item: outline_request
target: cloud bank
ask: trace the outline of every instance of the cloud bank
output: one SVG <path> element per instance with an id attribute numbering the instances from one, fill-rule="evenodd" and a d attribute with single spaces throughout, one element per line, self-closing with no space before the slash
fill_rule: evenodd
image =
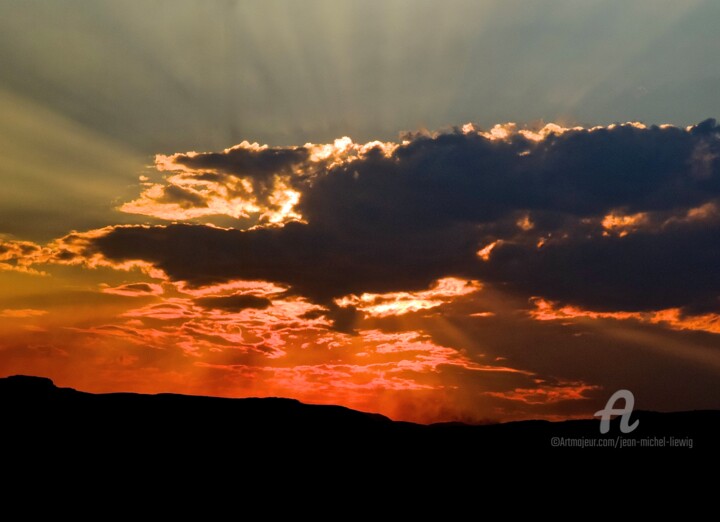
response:
<path id="1" fill-rule="evenodd" d="M 498 126 L 486 133 L 469 125 L 443 133 L 406 135 L 400 143 L 353 144 L 348 138 L 331 144 L 280 148 L 245 144 L 217 153 L 190 153 L 158 157 L 158 170 L 170 172 L 161 182 L 149 183 L 140 198 L 122 207 L 166 219 L 224 214 L 237 218 L 257 217 L 253 225 L 230 230 L 190 224 L 115 228 L 92 240 L 92 247 L 113 262 L 145 261 L 164 271 L 171 279 L 201 285 L 239 279 L 260 279 L 287 285 L 294 291 L 321 304 L 342 296 L 426 289 L 443 277 L 479 279 L 528 296 L 538 296 L 600 310 L 644 311 L 675 307 L 692 312 L 717 312 L 720 305 L 720 244 L 716 240 L 720 231 L 720 129 L 712 119 L 687 129 L 629 124 L 587 129 L 566 129 L 551 125 L 537 131 L 519 130 L 513 125 Z"/>
<path id="2" fill-rule="evenodd" d="M 62 333 L 86 338 L 85 350 L 114 355 L 139 375 L 165 371 L 161 380 L 187 392 L 280 394 L 383 411 L 400 419 L 431 420 L 568 416 L 597 410 L 607 390 L 627 387 L 652 400 L 645 408 L 718 407 L 720 300 L 720 129 L 712 119 L 687 128 L 632 123 L 585 129 L 552 125 L 528 130 L 509 123 L 484 131 L 470 124 L 436 133 L 407 133 L 396 142 L 355 143 L 347 137 L 325 144 L 272 147 L 245 142 L 220 152 L 192 152 L 156 156 L 156 175 L 142 178 L 141 194 L 120 208 L 166 224 L 122 225 L 72 232 L 45 245 L 0 239 L 0 270 L 30 274 L 52 273 L 55 265 L 118 271 L 134 278 L 100 286 L 100 294 L 122 307 L 111 316 L 74 323 Z M 41 338 L 44 319 L 56 321 L 54 313 L 32 316 L 37 302 L 2 305 L 23 330 Z M 73 350 L 34 340 L 33 358 L 61 352 L 68 365 Z"/>

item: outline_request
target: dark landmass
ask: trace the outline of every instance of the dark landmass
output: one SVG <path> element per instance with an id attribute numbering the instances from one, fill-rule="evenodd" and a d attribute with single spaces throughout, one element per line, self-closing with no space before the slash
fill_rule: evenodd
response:
<path id="1" fill-rule="evenodd" d="M 96 456 L 100 460 L 110 458 L 121 460 L 126 457 L 203 459 L 236 464 L 249 459 L 276 459 L 280 455 L 337 461 L 364 457 L 469 462 L 497 452 L 545 452 L 634 451 L 717 452 L 720 445 L 720 411 L 700 411 L 665 413 L 635 411 L 631 420 L 640 419 L 639 427 L 630 434 L 621 434 L 618 419 L 613 420 L 609 434 L 600 435 L 598 419 L 574 420 L 561 422 L 527 421 L 475 426 L 456 423 L 425 425 L 393 421 L 381 415 L 365 413 L 339 406 L 309 405 L 292 399 L 272 398 L 231 399 L 170 394 L 147 395 L 127 393 L 92 394 L 55 386 L 51 380 L 38 377 L 14 376 L 0 379 L 0 408 L 2 412 L 2 440 L 6 451 L 30 455 Z M 592 448 L 600 444 L 624 447 Z"/>

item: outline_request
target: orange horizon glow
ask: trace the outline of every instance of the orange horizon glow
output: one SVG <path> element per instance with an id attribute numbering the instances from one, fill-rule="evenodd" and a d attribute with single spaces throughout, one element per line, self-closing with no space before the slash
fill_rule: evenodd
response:
<path id="1" fill-rule="evenodd" d="M 122 391 L 145 393 L 166 392 L 227 397 L 284 396 L 310 403 L 331 403 L 384 414 L 392 418 L 426 423 L 462 419 L 472 422 L 500 419 L 529 418 L 531 414 L 489 409 L 475 415 L 461 406 L 447 407 L 462 394 L 463 381 L 474 375 L 495 375 L 492 380 L 533 383 L 533 373 L 513 366 L 501 359 L 485 361 L 438 342 L 419 328 L 423 315 L 460 300 L 472 299 L 483 287 L 477 282 L 445 277 L 425 291 L 356 296 L 349 299 L 367 307 L 368 319 L 408 318 L 402 331 L 390 333 L 362 324 L 356 335 L 332 331 L 326 318 L 311 316 L 321 308 L 300 298 L 284 296 L 284 288 L 263 281 L 236 281 L 202 288 L 187 288 L 180 283 L 139 281 L 99 286 L 95 296 L 107 295 L 117 301 L 76 313 L 80 303 L 37 309 L 5 309 L 0 312 L 0 326 L 7 349 L 0 351 L 3 374 L 35 374 L 52 378 L 57 384 L 95 393 Z M 230 297 L 238 295 L 267 295 L 270 306 L 233 311 L 204 307 L 202 299 Z M 536 393 L 564 400 L 584 400 L 582 393 L 593 386 L 568 382 Z M 530 391 L 519 393 L 517 386 L 505 392 L 484 392 L 476 397 L 480 403 L 484 397 L 527 404 Z M 494 314 L 481 311 L 474 315 L 481 320 Z M 25 345 L 22 357 L 11 347 Z M 447 404 L 440 409 L 428 405 Z"/>

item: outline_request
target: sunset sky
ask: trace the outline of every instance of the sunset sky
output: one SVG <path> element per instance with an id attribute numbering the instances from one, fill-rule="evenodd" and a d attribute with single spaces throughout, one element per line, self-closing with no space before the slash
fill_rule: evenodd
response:
<path id="1" fill-rule="evenodd" d="M 713 0 L 381 0 L 1 0 L 0 11 L 0 377 L 19 373 L 51 377 L 56 384 L 88 391 L 171 392 L 235 397 L 284 396 L 314 403 L 335 403 L 417 422 L 589 417 L 621 387 L 633 391 L 637 408 L 663 411 L 720 408 L 720 127 L 713 119 L 720 111 L 720 2 Z"/>

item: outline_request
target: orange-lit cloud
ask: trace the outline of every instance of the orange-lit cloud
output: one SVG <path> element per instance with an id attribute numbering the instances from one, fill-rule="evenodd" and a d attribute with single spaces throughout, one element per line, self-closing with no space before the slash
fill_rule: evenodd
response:
<path id="1" fill-rule="evenodd" d="M 548 321 L 572 319 L 582 318 L 599 319 L 615 319 L 619 320 L 634 319 L 641 320 L 644 314 L 632 312 L 600 312 L 585 310 L 578 307 L 567 305 L 561 306 L 554 302 L 548 301 L 544 299 L 535 297 L 530 302 L 536 307 L 528 313 L 535 319 L 541 321 Z"/>
<path id="2" fill-rule="evenodd" d="M 346 296 L 334 301 L 340 306 L 354 306 L 359 310 L 377 317 L 382 317 L 402 314 L 435 308 L 457 297 L 478 291 L 483 287 L 476 281 L 466 281 L 455 278 L 444 278 L 439 280 L 428 290 L 416 292 L 395 292 L 384 294 L 363 293 L 359 296 Z"/>
<path id="3" fill-rule="evenodd" d="M 662 226 L 667 227 L 675 225 L 683 225 L 713 222 L 714 220 L 716 222 L 720 220 L 720 209 L 717 202 L 711 201 L 696 207 L 692 207 L 683 212 L 678 215 L 672 216 L 668 218 L 663 222 Z"/>
<path id="4" fill-rule="evenodd" d="M 230 282 L 213 285 L 207 285 L 195 288 L 189 286 L 182 281 L 175 284 L 177 290 L 181 293 L 196 297 L 213 296 L 218 296 L 234 294 L 248 294 L 266 297 L 273 296 L 285 292 L 288 288 L 270 282 L 262 281 L 235 280 Z"/>
<path id="5" fill-rule="evenodd" d="M 0 238 L 0 271 L 13 271 L 27 273 L 37 275 L 44 275 L 44 273 L 31 267 L 41 250 L 40 246 L 30 242 L 24 241 L 8 240 Z"/>
<path id="6" fill-rule="evenodd" d="M 637 230 L 641 227 L 647 225 L 648 221 L 648 215 L 643 212 L 629 215 L 617 214 L 609 214 L 604 217 L 602 221 L 602 225 L 606 232 L 616 234 L 620 237 L 623 237 Z"/>
<path id="7" fill-rule="evenodd" d="M 653 323 L 664 324 L 676 330 L 694 330 L 717 334 L 720 334 L 720 314 L 711 313 L 696 315 L 684 315 L 679 308 L 673 308 L 659 311 L 652 314 L 649 320 Z"/>
<path id="8" fill-rule="evenodd" d="M 532 317 L 539 321 L 547 321 L 581 319 L 599 319 L 632 320 L 653 324 L 660 324 L 676 330 L 693 330 L 711 333 L 720 334 L 720 314 L 711 313 L 695 315 L 686 315 L 678 308 L 665 309 L 651 312 L 602 312 L 586 310 L 573 306 L 566 305 L 562 306 L 541 298 L 534 298 L 530 300 L 535 308 L 529 312 Z"/>
<path id="9" fill-rule="evenodd" d="M 508 140 L 516 136 L 521 136 L 528 140 L 535 142 L 539 142 L 551 135 L 561 135 L 572 130 L 583 130 L 583 127 L 574 127 L 570 128 L 550 123 L 538 129 L 521 129 L 514 123 L 511 122 L 503 124 L 497 124 L 488 131 L 484 131 L 475 127 L 471 122 L 462 126 L 462 131 L 466 134 L 475 133 L 491 141 L 503 141 Z"/>
<path id="10" fill-rule="evenodd" d="M 485 246 L 477 251 L 477 256 L 484 261 L 488 261 L 489 260 L 493 250 L 502 242 L 498 240 L 491 243 Z"/>
<path id="11" fill-rule="evenodd" d="M 377 150 L 388 158 L 398 146 L 394 143 L 375 141 L 358 145 L 346 136 L 329 144 L 316 144 L 308 143 L 301 147 L 278 149 L 245 141 L 220 153 L 205 153 L 191 152 L 156 156 L 155 165 L 158 172 L 170 172 L 160 183 L 151 182 L 146 176 L 140 177 L 144 190 L 139 198 L 121 205 L 120 211 L 149 216 L 166 220 L 188 220 L 213 216 L 227 216 L 237 219 L 255 218 L 260 225 L 282 225 L 291 221 L 303 222 L 304 217 L 296 210 L 303 194 L 295 187 L 322 171 L 363 158 Z"/>
<path id="12" fill-rule="evenodd" d="M 565 382 L 553 385 L 541 384 L 537 387 L 529 388 L 517 388 L 513 390 L 505 392 L 487 392 L 489 396 L 532 405 L 543 405 L 555 403 L 563 401 L 587 400 L 587 392 L 599 389 L 599 386 L 594 386 L 579 382 Z"/>
<path id="13" fill-rule="evenodd" d="M 114 261 L 109 259 L 95 248 L 94 241 L 107 235 L 117 228 L 123 228 L 122 224 L 83 232 L 74 231 L 45 245 L 28 242 L 8 241 L 0 240 L 0 270 L 9 270 L 36 275 L 47 275 L 47 273 L 34 267 L 57 265 L 80 266 L 88 268 L 110 268 L 116 270 L 126 271 L 138 269 L 157 279 L 166 279 L 164 273 L 147 261 L 140 260 Z"/>
<path id="14" fill-rule="evenodd" d="M 720 211 L 715 201 L 711 201 L 695 207 L 691 207 L 672 212 L 662 211 L 641 212 L 630 214 L 616 210 L 609 213 L 602 218 L 601 224 L 605 235 L 615 235 L 619 237 L 625 237 L 629 234 L 641 231 L 652 233 L 657 233 L 674 227 L 695 226 L 720 221 Z"/>
<path id="15" fill-rule="evenodd" d="M 263 223 L 278 224 L 303 219 L 295 210 L 301 194 L 292 187 L 291 177 L 299 173 L 300 166 L 309 156 L 304 148 L 285 149 L 279 152 L 254 143 L 243 142 L 220 153 L 202 153 L 192 152 L 170 155 L 156 155 L 155 168 L 160 172 L 170 172 L 161 183 L 152 183 L 145 176 L 142 180 L 144 189 L 140 197 L 121 206 L 120 210 L 130 213 L 145 215 L 167 220 L 188 220 L 210 216 L 229 216 L 237 219 L 255 217 Z"/>

